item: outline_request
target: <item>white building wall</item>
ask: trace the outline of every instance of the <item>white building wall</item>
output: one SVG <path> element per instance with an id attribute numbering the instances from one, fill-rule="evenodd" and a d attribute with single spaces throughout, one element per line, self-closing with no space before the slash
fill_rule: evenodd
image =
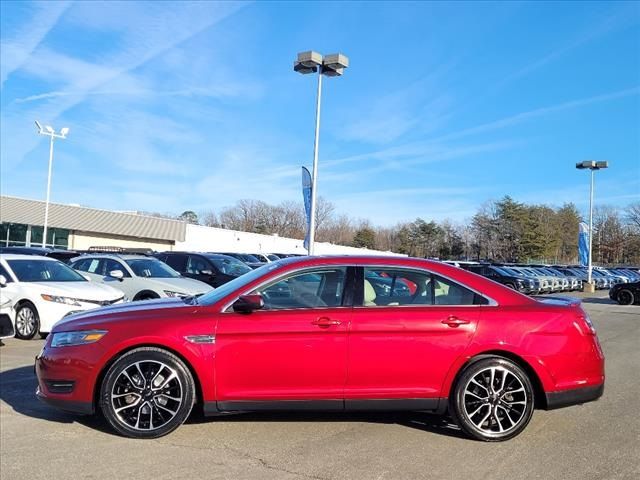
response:
<path id="1" fill-rule="evenodd" d="M 187 225 L 185 242 L 176 242 L 174 250 L 181 251 L 199 251 L 241 253 L 267 253 L 306 254 L 302 240 L 287 238 L 271 235 L 266 235 L 222 229 L 197 225 Z M 385 252 L 316 242 L 315 251 L 316 255 L 330 255 L 334 254 L 345 255 L 361 255 L 365 254 L 376 255 L 398 255 L 391 252 Z"/>

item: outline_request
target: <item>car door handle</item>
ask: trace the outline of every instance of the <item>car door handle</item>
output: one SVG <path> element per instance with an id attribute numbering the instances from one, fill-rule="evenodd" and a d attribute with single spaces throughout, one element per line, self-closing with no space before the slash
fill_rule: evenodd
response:
<path id="1" fill-rule="evenodd" d="M 441 323 L 450 326 L 448 327 L 456 328 L 461 325 L 468 324 L 471 322 L 468 320 L 459 318 L 453 315 L 451 315 L 445 319 L 442 320 Z"/>
<path id="2" fill-rule="evenodd" d="M 332 326 L 336 326 L 341 324 L 342 323 L 338 320 L 333 320 L 328 317 L 319 317 L 319 318 L 311 322 L 314 325 L 316 325 L 320 327 L 327 328 Z"/>

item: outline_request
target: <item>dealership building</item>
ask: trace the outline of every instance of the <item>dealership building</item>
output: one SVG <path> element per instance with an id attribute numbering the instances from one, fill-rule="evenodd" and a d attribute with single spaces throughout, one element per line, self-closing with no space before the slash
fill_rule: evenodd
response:
<path id="1" fill-rule="evenodd" d="M 110 211 L 65 204 L 50 203 L 47 232 L 47 246 L 73 250 L 85 250 L 95 247 L 145 248 L 160 251 L 202 251 L 221 252 L 306 254 L 302 240 L 195 225 L 179 220 L 156 217 L 129 212 Z M 9 196 L 0 196 L 0 246 L 41 246 L 46 202 Z M 316 254 L 362 254 L 395 255 L 390 253 L 316 242 Z"/>

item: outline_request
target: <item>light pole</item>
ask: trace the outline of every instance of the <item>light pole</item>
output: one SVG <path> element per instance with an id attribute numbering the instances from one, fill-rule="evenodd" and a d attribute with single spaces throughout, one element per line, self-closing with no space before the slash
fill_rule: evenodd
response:
<path id="1" fill-rule="evenodd" d="M 588 264 L 588 274 L 587 285 L 584 285 L 583 290 L 589 292 L 593 293 L 595 290 L 592 280 L 592 264 L 593 224 L 593 206 L 594 184 L 594 171 L 608 168 L 608 161 L 584 161 L 576 163 L 576 168 L 581 170 L 587 169 L 591 170 L 590 190 L 589 215 L 589 241 Z"/>
<path id="2" fill-rule="evenodd" d="M 53 151 L 54 138 L 65 139 L 69 131 L 68 126 L 61 129 L 59 134 L 55 133 L 52 127 L 47 125 L 43 128 L 41 124 L 37 121 L 34 121 L 38 129 L 38 133 L 50 137 L 50 142 L 49 157 L 48 170 L 47 187 L 45 209 L 45 214 L 43 230 L 43 236 L 42 247 L 46 247 L 46 243 L 48 223 L 48 218 L 50 195 L 51 177 L 52 173 Z"/>
<path id="3" fill-rule="evenodd" d="M 308 51 L 297 54 L 297 59 L 294 63 L 294 71 L 301 73 L 301 74 L 318 73 L 317 97 L 316 102 L 316 115 L 313 164 L 311 186 L 311 210 L 309 222 L 309 235 L 308 254 L 313 255 L 314 251 L 317 197 L 317 182 L 318 156 L 320 125 L 320 114 L 322 87 L 322 76 L 341 76 L 344 70 L 349 64 L 348 58 L 344 55 L 339 53 L 323 56 L 315 51 Z"/>

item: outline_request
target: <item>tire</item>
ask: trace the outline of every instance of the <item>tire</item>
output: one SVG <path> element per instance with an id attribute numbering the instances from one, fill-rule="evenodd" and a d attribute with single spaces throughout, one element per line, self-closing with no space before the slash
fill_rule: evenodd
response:
<path id="1" fill-rule="evenodd" d="M 635 299 L 634 295 L 632 291 L 628 289 L 622 289 L 618 292 L 617 297 L 617 302 L 621 305 L 630 305 L 634 304 L 635 300 Z"/>
<path id="2" fill-rule="evenodd" d="M 16 310 L 15 325 L 15 337 L 24 340 L 31 340 L 39 331 L 40 325 L 39 316 L 36 307 L 30 302 L 26 301 L 18 305 Z"/>
<path id="3" fill-rule="evenodd" d="M 161 297 L 156 293 L 151 291 L 142 291 L 137 293 L 135 297 L 134 296 L 133 301 L 138 301 L 156 299 Z"/>
<path id="4" fill-rule="evenodd" d="M 535 401 L 531 382 L 526 373 L 514 362 L 502 357 L 485 357 L 465 367 L 452 390 L 451 405 L 454 418 L 465 433 L 478 440 L 494 442 L 508 440 L 520 434 L 526 427 L 532 417 Z"/>
<path id="5" fill-rule="evenodd" d="M 508 283 L 504 285 L 506 286 L 506 287 L 513 290 L 517 290 L 515 285 L 510 283 Z"/>
<path id="6" fill-rule="evenodd" d="M 100 388 L 99 406 L 104 416 L 112 427 L 121 435 L 133 438 L 158 438 L 171 432 L 183 423 L 189 416 L 196 398 L 195 383 L 189 370 L 181 359 L 171 353 L 161 349 L 152 347 L 140 347 L 124 354 L 113 363 L 105 375 Z M 154 385 L 157 379 L 162 382 L 158 385 Z"/>

